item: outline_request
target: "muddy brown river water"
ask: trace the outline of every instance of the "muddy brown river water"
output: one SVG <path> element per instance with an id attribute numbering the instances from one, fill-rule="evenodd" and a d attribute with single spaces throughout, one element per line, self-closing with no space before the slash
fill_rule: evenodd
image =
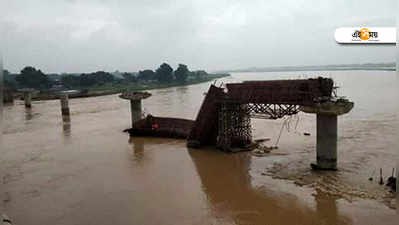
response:
<path id="1" fill-rule="evenodd" d="M 236 73 L 229 77 L 218 80 L 216 84 L 254 79 L 288 79 L 321 75 L 333 77 L 340 88 L 337 94 L 346 96 L 356 103 L 352 112 L 339 118 L 339 135 L 338 144 L 339 170 L 335 172 L 317 172 L 311 170 L 309 164 L 315 160 L 315 115 L 301 113 L 293 117 L 291 126 L 284 129 L 277 149 L 261 158 L 246 152 L 230 154 L 217 151 L 213 148 L 197 149 L 187 149 L 184 140 L 153 138 L 130 138 L 122 130 L 130 126 L 129 103 L 114 95 L 70 100 L 71 125 L 62 125 L 59 100 L 34 102 L 32 110 L 26 110 L 21 101 L 5 108 L 0 163 L 0 213 L 5 212 L 17 225 L 62 224 L 68 225 L 143 224 L 310 224 L 398 224 L 397 215 L 392 202 L 393 196 L 386 187 L 378 185 L 378 169 L 382 167 L 384 178 L 389 177 L 395 164 L 396 151 L 395 146 L 397 133 L 395 115 L 397 83 L 394 72 L 354 71 L 329 72 Z M 142 103 L 146 112 L 158 116 L 167 116 L 194 119 L 210 83 L 150 91 L 154 95 Z M 266 145 L 274 145 L 284 120 L 253 120 L 254 138 L 272 138 Z M 303 132 L 309 132 L 311 136 L 304 136 Z M 371 182 L 367 179 L 371 176 L 375 179 Z"/>

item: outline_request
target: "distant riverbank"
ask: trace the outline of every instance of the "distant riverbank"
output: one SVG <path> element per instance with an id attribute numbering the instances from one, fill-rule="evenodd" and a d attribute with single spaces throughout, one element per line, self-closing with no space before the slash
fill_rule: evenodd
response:
<path id="1" fill-rule="evenodd" d="M 230 70 L 218 71 L 221 72 L 229 73 L 232 72 L 287 72 L 310 71 L 348 71 L 352 70 L 367 71 L 396 71 L 396 63 L 366 63 L 364 64 L 353 64 L 331 65 L 307 66 L 284 66 L 262 67 L 254 67 L 242 69 Z"/>
<path id="2" fill-rule="evenodd" d="M 121 84 L 116 84 L 112 83 L 106 84 L 100 86 L 96 86 L 84 89 L 78 89 L 79 93 L 70 94 L 68 98 L 76 98 L 91 97 L 107 95 L 115 94 L 120 93 L 127 90 L 132 91 L 141 91 L 148 90 L 165 88 L 181 86 L 186 86 L 195 84 L 202 83 L 221 78 L 226 77 L 231 75 L 227 73 L 222 73 L 220 74 L 209 74 L 198 79 L 189 79 L 185 82 L 181 83 L 176 81 L 166 83 L 156 82 L 140 82 Z M 43 92 L 33 97 L 33 100 L 47 100 L 58 99 L 58 95 L 55 93 Z"/>

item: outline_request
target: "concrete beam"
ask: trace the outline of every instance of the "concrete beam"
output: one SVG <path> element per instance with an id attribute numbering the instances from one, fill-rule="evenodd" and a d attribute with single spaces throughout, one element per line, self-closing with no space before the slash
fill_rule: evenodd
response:
<path id="1" fill-rule="evenodd" d="M 298 109 L 306 113 L 320 114 L 329 115 L 342 115 L 350 112 L 354 106 L 354 103 L 349 101 L 337 101 L 335 102 L 327 102 L 315 104 L 314 106 L 302 106 Z"/>

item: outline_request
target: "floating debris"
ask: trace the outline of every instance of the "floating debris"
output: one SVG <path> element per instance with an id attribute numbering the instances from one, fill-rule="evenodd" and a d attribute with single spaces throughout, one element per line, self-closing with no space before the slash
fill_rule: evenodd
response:
<path id="1" fill-rule="evenodd" d="M 273 150 L 279 148 L 276 146 L 259 146 L 259 147 L 252 151 L 252 154 L 256 156 L 261 157 L 265 156 Z"/>
<path id="2" fill-rule="evenodd" d="M 1 218 L 2 220 L 2 225 L 12 225 L 12 222 L 7 215 L 3 214 Z"/>

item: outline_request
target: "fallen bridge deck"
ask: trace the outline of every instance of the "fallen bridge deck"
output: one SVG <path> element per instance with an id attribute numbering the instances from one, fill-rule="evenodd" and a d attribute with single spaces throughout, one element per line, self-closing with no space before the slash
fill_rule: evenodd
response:
<path id="1" fill-rule="evenodd" d="M 214 145 L 221 142 L 233 142 L 235 136 L 244 143 L 247 143 L 251 135 L 248 117 L 253 117 L 269 119 L 276 119 L 295 114 L 299 112 L 299 106 L 312 106 L 321 102 L 330 100 L 334 89 L 334 83 L 332 79 L 319 77 L 310 79 L 280 80 L 256 81 L 246 81 L 239 83 L 230 83 L 226 84 L 226 93 L 223 88 L 218 88 L 212 85 L 211 86 L 203 102 L 188 139 L 188 146 L 193 147 L 198 147 L 204 145 Z"/>
<path id="2" fill-rule="evenodd" d="M 149 115 L 145 118 L 135 122 L 132 128 L 127 130 L 131 136 L 147 136 L 160 137 L 179 138 L 186 139 L 188 136 L 193 126 L 194 122 L 193 120 L 182 119 L 178 118 L 162 117 L 157 117 Z"/>
<path id="3" fill-rule="evenodd" d="M 229 101 L 242 104 L 274 104 L 297 105 L 305 106 L 306 105 L 314 105 L 316 101 L 320 100 L 324 97 L 330 98 L 333 90 L 333 80 L 328 78 L 323 78 L 308 79 L 284 80 L 254 81 L 245 81 L 241 83 L 232 83 L 226 84 Z"/>

